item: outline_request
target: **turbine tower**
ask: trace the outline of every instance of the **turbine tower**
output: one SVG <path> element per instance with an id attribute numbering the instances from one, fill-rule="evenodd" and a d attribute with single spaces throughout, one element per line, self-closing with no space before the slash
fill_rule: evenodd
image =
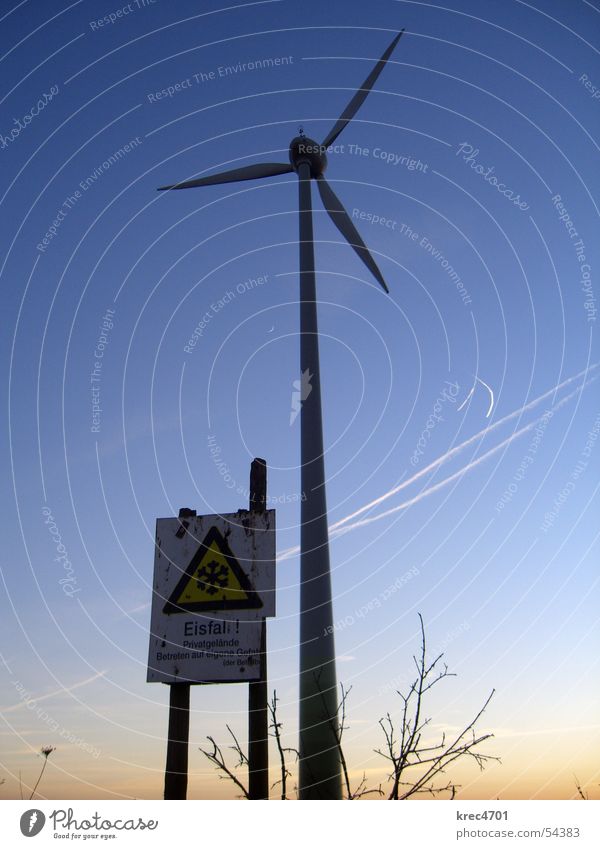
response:
<path id="1" fill-rule="evenodd" d="M 300 312 L 300 358 L 302 379 L 310 380 L 311 390 L 301 407 L 301 491 L 305 497 L 301 505 L 300 689 L 300 748 L 299 789 L 301 799 L 342 799 L 338 737 L 337 705 L 338 700 L 335 658 L 323 441 L 311 184 L 314 178 L 324 206 L 335 225 L 385 291 L 389 291 L 381 272 L 340 201 L 323 176 L 328 163 L 326 152 L 355 115 L 375 83 L 404 31 L 403 29 L 393 40 L 349 102 L 339 119 L 320 145 L 302 133 L 293 139 L 289 148 L 290 163 L 260 163 L 163 187 L 158 190 L 178 190 L 276 176 L 296 172 L 299 184 Z"/>

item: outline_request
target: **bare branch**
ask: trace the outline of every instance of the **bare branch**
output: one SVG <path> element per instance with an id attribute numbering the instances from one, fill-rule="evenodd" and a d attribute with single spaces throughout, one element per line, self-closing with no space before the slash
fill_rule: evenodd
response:
<path id="1" fill-rule="evenodd" d="M 232 781 L 240 790 L 245 798 L 249 798 L 249 792 L 231 769 L 226 764 L 222 751 L 211 736 L 206 736 L 213 748 L 212 753 L 200 747 L 200 750 L 215 767 L 225 775 L 219 775 L 219 779 L 227 779 Z M 232 749 L 238 753 L 239 761 L 238 766 L 247 763 L 247 759 L 240 747 L 231 729 L 227 727 L 236 744 Z"/>
<path id="2" fill-rule="evenodd" d="M 352 687 L 345 689 L 343 683 L 340 683 L 341 695 L 334 717 L 329 717 L 328 721 L 333 732 L 335 738 L 346 791 L 346 798 L 349 800 L 355 800 L 367 795 L 375 793 L 379 795 L 384 795 L 381 787 L 374 789 L 366 789 L 366 776 L 365 772 L 356 790 L 352 791 L 346 758 L 342 745 L 343 732 L 347 729 L 346 720 L 346 705 L 348 696 L 352 689 Z M 327 710 L 326 702 L 317 676 L 315 678 L 317 687 L 321 696 L 325 710 Z"/>
<path id="3" fill-rule="evenodd" d="M 379 796 L 384 796 L 385 794 L 380 783 L 377 788 L 367 789 L 366 784 L 367 784 L 366 773 L 364 773 L 357 787 L 352 794 L 347 798 L 354 800 L 362 798 L 368 795 L 375 794 Z"/>
<path id="4" fill-rule="evenodd" d="M 290 747 L 283 747 L 281 740 L 281 731 L 282 723 L 277 720 L 277 704 L 278 700 L 274 689 L 272 701 L 268 705 L 269 712 L 271 717 L 271 723 L 269 727 L 273 730 L 273 735 L 275 738 L 280 760 L 280 772 L 281 778 L 273 783 L 272 789 L 281 784 L 281 793 L 280 797 L 283 801 L 287 799 L 287 779 L 293 775 L 287 767 L 285 757 L 286 753 L 294 753 L 297 761 L 299 757 L 299 753 L 297 749 Z"/>
<path id="5" fill-rule="evenodd" d="M 242 749 L 234 733 L 228 724 L 226 727 L 234 742 L 235 745 L 228 747 L 237 754 L 238 758 L 238 762 L 235 767 L 248 766 L 249 764 L 248 758 Z"/>
<path id="6" fill-rule="evenodd" d="M 427 743 L 423 740 L 423 733 L 432 720 L 424 715 L 424 695 L 441 681 L 453 675 L 442 661 L 443 653 L 438 654 L 431 663 L 427 658 L 427 646 L 423 619 L 419 613 L 421 636 L 421 649 L 419 655 L 412 658 L 418 675 L 405 695 L 398 691 L 402 704 L 399 740 L 390 713 L 378 721 L 384 736 L 385 746 L 374 751 L 392 765 L 388 780 L 393 781 L 388 799 L 406 799 L 418 794 L 427 794 L 434 797 L 447 792 L 455 799 L 457 785 L 449 781 L 437 782 L 450 765 L 460 758 L 471 758 L 483 770 L 488 762 L 498 758 L 480 751 L 479 747 L 494 735 L 489 734 L 477 735 L 474 729 L 494 694 L 494 689 L 473 719 L 455 736 L 449 739 L 444 731 L 439 742 Z"/>
<path id="7" fill-rule="evenodd" d="M 342 745 L 342 740 L 343 732 L 346 728 L 345 724 L 346 718 L 346 703 L 348 695 L 352 688 L 351 686 L 346 692 L 343 683 L 340 683 L 341 695 L 341 700 L 338 706 L 337 711 L 338 717 L 340 717 L 337 729 L 336 738 L 337 746 L 345 784 L 348 799 L 354 798 L 350 784 L 348 769 L 346 760 Z"/>

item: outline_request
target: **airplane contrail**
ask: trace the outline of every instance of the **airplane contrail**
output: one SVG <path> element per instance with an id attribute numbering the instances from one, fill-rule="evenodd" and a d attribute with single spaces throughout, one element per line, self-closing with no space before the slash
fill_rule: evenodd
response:
<path id="1" fill-rule="evenodd" d="M 510 420 L 532 409 L 548 397 L 597 367 L 600 363 L 597 363 L 567 379 L 520 408 L 516 410 L 470 437 L 462 443 L 454 447 L 406 480 L 337 522 L 330 526 L 330 530 L 334 530 L 399 492 L 439 466 L 447 462 L 467 447 L 485 435 L 492 432 Z"/>
<path id="2" fill-rule="evenodd" d="M 469 470 L 515 439 L 532 429 L 543 417 L 539 418 L 510 436 L 498 445 L 453 475 L 418 494 L 414 498 L 376 516 L 350 524 L 351 520 L 386 500 L 418 480 L 429 472 L 446 463 L 471 444 L 488 433 L 490 433 L 510 420 L 532 409 L 545 399 L 598 367 L 600 363 L 596 363 L 563 381 L 525 405 L 480 431 L 460 444 L 451 449 L 411 477 L 337 522 L 328 527 L 333 537 L 341 536 L 345 532 L 377 520 L 404 508 L 439 489 Z M 576 390 L 568 395 L 551 408 L 553 412 L 557 410 L 578 393 L 599 377 L 600 373 L 582 383 Z M 285 550 L 277 555 L 280 560 L 287 559 L 300 551 L 298 545 Z"/>
<path id="3" fill-rule="evenodd" d="M 23 700 L 17 704 L 11 705 L 4 708 L 0 708 L 0 713 L 5 714 L 18 710 L 30 704 L 35 704 L 53 697 L 67 694 L 100 678 L 106 675 L 109 670 L 103 670 L 89 677 L 70 686 L 53 691 L 37 697 L 33 696 Z"/>
<path id="4" fill-rule="evenodd" d="M 356 528 L 372 523 L 393 514 L 414 504 L 437 491 L 468 472 L 477 466 L 524 434 L 530 431 L 543 420 L 544 415 L 535 420 L 514 433 L 494 447 L 453 474 L 441 481 L 422 491 L 412 498 L 396 506 L 374 516 L 359 520 L 350 524 L 338 525 L 337 529 L 331 528 L 332 536 L 336 537 Z M 550 408 L 553 413 L 557 411 L 582 390 L 600 377 L 599 373 L 570 393 Z"/>

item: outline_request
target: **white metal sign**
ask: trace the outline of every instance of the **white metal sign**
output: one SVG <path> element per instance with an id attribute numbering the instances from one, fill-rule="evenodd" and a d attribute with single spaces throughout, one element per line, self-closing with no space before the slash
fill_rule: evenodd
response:
<path id="1" fill-rule="evenodd" d="M 157 519 L 148 673 L 147 680 L 153 682 L 217 682 L 254 680 L 259 677 L 259 659 L 262 618 L 275 616 L 275 510 L 258 513 L 242 511 L 231 514 Z"/>

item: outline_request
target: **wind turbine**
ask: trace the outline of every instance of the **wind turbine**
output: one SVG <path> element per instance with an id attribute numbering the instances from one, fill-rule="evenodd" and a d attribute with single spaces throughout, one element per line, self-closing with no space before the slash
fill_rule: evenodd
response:
<path id="1" fill-rule="evenodd" d="M 326 151 L 353 118 L 371 90 L 404 31 L 403 29 L 392 41 L 321 144 L 300 134 L 291 141 L 289 149 L 290 163 L 260 163 L 163 187 L 158 190 L 177 190 L 297 173 L 299 182 L 300 312 L 300 357 L 303 382 L 309 380 L 312 391 L 302 393 L 305 397 L 301 410 L 301 491 L 305 497 L 301 504 L 301 600 L 300 623 L 300 749 L 299 785 L 301 799 L 341 799 L 341 788 L 337 712 L 338 695 L 336 674 L 323 441 L 311 187 L 311 179 L 315 180 L 324 206 L 335 225 L 385 291 L 389 291 L 381 272 L 340 201 L 324 177 L 327 161 Z"/>

